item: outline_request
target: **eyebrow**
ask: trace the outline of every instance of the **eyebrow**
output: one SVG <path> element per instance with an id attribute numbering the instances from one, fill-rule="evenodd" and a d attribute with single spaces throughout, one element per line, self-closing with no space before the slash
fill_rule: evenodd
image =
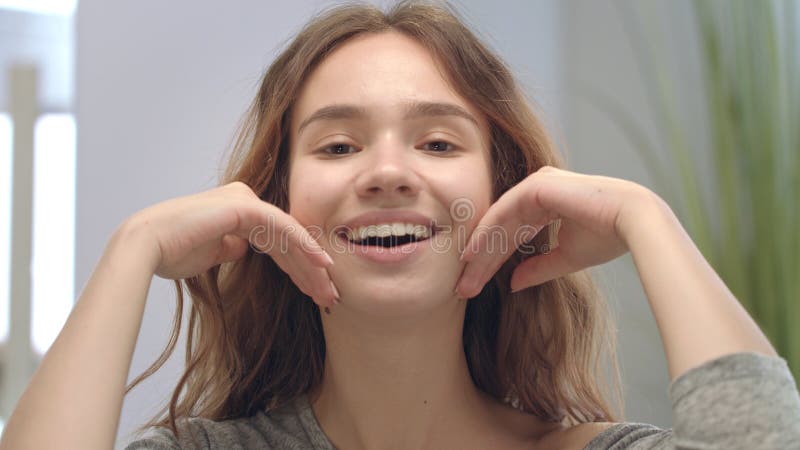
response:
<path id="1" fill-rule="evenodd" d="M 407 120 L 428 117 L 454 116 L 468 120 L 476 126 L 479 126 L 475 117 L 462 107 L 452 103 L 434 102 L 410 102 L 405 105 L 406 112 L 403 119 Z M 348 104 L 334 104 L 319 109 L 312 114 L 301 123 L 298 128 L 298 135 L 302 130 L 314 121 L 349 119 L 362 119 L 368 116 L 366 108 Z"/>

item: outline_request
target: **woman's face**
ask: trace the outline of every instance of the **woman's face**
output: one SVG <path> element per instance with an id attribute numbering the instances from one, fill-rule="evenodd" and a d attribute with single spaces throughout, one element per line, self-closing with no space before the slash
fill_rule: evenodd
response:
<path id="1" fill-rule="evenodd" d="M 453 290 L 463 267 L 458 256 L 471 232 L 491 202 L 491 169 L 488 130 L 484 117 L 464 99 L 454 92 L 437 69 L 440 64 L 419 43 L 397 32 L 362 35 L 337 48 L 310 74 L 292 110 L 289 185 L 290 214 L 310 230 L 336 262 L 328 270 L 346 305 L 373 313 L 417 312 L 454 297 Z M 406 238 L 378 238 L 389 231 Z M 409 239 L 414 234 L 416 242 L 398 246 Z"/>

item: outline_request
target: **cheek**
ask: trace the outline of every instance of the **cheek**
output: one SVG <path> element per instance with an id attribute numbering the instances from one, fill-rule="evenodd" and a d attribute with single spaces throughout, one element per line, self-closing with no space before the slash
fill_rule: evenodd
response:
<path id="1" fill-rule="evenodd" d="M 450 177 L 450 186 L 456 187 L 451 191 L 457 196 L 454 198 L 460 198 L 468 200 L 475 215 L 481 216 L 488 208 L 492 202 L 493 190 L 493 183 L 490 169 L 481 161 L 476 161 L 467 167 L 463 167 L 456 171 L 454 171 Z"/>
<path id="2" fill-rule="evenodd" d="M 432 181 L 432 185 L 437 186 L 441 202 L 446 209 L 452 224 L 457 227 L 470 232 L 479 222 L 490 206 L 492 201 L 492 184 L 489 171 L 479 159 L 470 164 L 465 164 L 437 171 L 428 175 Z"/>
<path id="3" fill-rule="evenodd" d="M 336 203 L 335 198 L 342 190 L 341 181 L 334 177 L 322 176 L 319 170 L 312 165 L 304 164 L 297 164 L 291 172 L 288 185 L 290 208 L 290 214 L 304 225 L 316 224 L 321 225 L 323 220 Z"/>
<path id="4" fill-rule="evenodd" d="M 470 186 L 470 198 L 472 199 L 474 208 L 474 216 L 471 221 L 471 226 L 476 226 L 493 202 L 493 184 L 492 172 L 487 163 L 475 168 L 474 172 L 475 176 L 471 181 Z"/>
<path id="5" fill-rule="evenodd" d="M 309 213 L 314 210 L 313 205 L 309 203 L 312 202 L 314 198 L 313 194 L 315 187 L 311 181 L 311 177 L 307 175 L 308 170 L 301 165 L 294 165 L 292 169 L 289 173 L 289 181 L 287 186 L 289 202 L 289 214 L 295 218 L 302 224 L 308 223 Z"/>

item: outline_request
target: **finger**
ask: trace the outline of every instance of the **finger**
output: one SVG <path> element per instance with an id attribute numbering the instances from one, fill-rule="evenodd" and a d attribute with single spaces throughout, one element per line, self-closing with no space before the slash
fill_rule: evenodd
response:
<path id="1" fill-rule="evenodd" d="M 462 255 L 462 260 L 470 262 L 475 255 L 491 250 L 491 245 L 501 249 L 505 248 L 502 244 L 510 245 L 513 249 L 531 239 L 540 231 L 550 223 L 560 218 L 559 214 L 555 210 L 542 206 L 542 191 L 549 186 L 545 179 L 552 179 L 555 175 L 540 175 L 532 177 L 513 187 L 498 199 L 487 211 L 478 224 L 470 237 Z"/>
<path id="2" fill-rule="evenodd" d="M 512 274 L 510 282 L 511 293 L 530 287 L 542 284 L 546 282 L 574 272 L 575 270 L 567 260 L 563 251 L 558 247 L 546 254 L 542 254 L 528 258 L 517 266 Z"/>
<path id="3" fill-rule="evenodd" d="M 513 252 L 515 246 L 509 242 L 510 231 L 519 227 L 519 219 L 508 213 L 509 197 L 504 196 L 490 207 L 473 230 L 462 253 L 461 258 L 466 264 L 455 290 L 460 297 L 471 298 L 478 294 L 491 276 Z"/>
<path id="4" fill-rule="evenodd" d="M 284 272 L 286 272 L 301 291 L 308 296 L 316 303 L 322 306 L 333 306 L 334 300 L 338 295 L 326 269 L 315 266 L 309 263 L 309 261 L 299 254 L 300 250 L 294 249 L 287 254 L 274 258 Z"/>
<path id="5" fill-rule="evenodd" d="M 314 292 L 318 293 L 318 303 L 324 306 L 332 306 L 337 303 L 339 295 L 326 268 L 315 267 L 310 268 L 309 281 Z"/>
<path id="6" fill-rule="evenodd" d="M 318 267 L 325 268 L 334 264 L 333 260 L 327 251 L 326 252 L 313 235 L 304 227 L 292 217 L 287 215 L 288 220 L 292 223 L 286 229 L 289 234 L 289 241 L 290 245 L 295 245 L 312 264 Z"/>
<path id="7" fill-rule="evenodd" d="M 485 284 L 520 245 L 529 241 L 558 216 L 553 213 L 537 206 L 534 196 L 529 192 L 536 187 L 529 184 L 525 186 L 518 186 L 510 190 L 491 206 L 474 230 L 461 257 L 467 264 L 455 292 L 465 298 L 471 298 L 479 293 Z"/>
<path id="8" fill-rule="evenodd" d="M 307 275 L 295 269 L 286 272 L 289 276 L 294 284 L 302 293 L 308 297 L 315 303 L 323 306 L 326 304 L 322 300 L 322 295 L 314 290 L 310 279 Z"/>
<path id="9" fill-rule="evenodd" d="M 274 257 L 278 254 L 286 254 L 290 248 L 297 248 L 301 250 L 304 256 L 314 265 L 320 267 L 327 267 L 333 264 L 333 260 L 329 255 L 302 225 L 289 215 L 272 205 L 264 204 L 268 207 L 263 211 L 259 211 L 258 220 L 251 218 L 245 219 L 251 224 L 239 230 L 239 235 L 247 238 L 255 250 Z"/>
<path id="10" fill-rule="evenodd" d="M 296 264 L 295 265 L 305 276 L 309 285 L 315 294 L 315 299 L 322 305 L 331 306 L 337 302 L 339 298 L 338 292 L 331 278 L 327 268 L 314 265 L 306 258 L 302 248 L 293 248 L 289 255 Z"/>
<path id="11" fill-rule="evenodd" d="M 243 257 L 246 253 L 249 246 L 248 241 L 237 236 L 231 235 L 224 235 L 221 241 L 219 253 L 216 258 L 215 265 L 237 260 Z"/>
<path id="12" fill-rule="evenodd" d="M 475 244 L 478 249 L 471 257 L 465 266 L 455 292 L 464 298 L 470 298 L 479 294 L 483 287 L 508 259 L 521 244 L 530 240 L 538 233 L 539 229 L 531 227 L 524 237 L 508 237 L 507 227 L 498 227 L 491 233 L 485 233 L 481 236 L 476 237 Z"/>
<path id="13" fill-rule="evenodd" d="M 322 306 L 334 306 L 336 295 L 338 295 L 333 286 L 333 283 L 327 269 L 309 264 L 308 262 L 300 257 L 294 256 L 294 266 L 299 273 L 298 275 L 313 293 L 311 296 L 315 302 Z"/>
<path id="14" fill-rule="evenodd" d="M 455 292 L 464 298 L 471 298 L 479 294 L 488 280 L 494 275 L 522 242 L 530 241 L 540 230 L 534 227 L 530 228 L 523 238 L 519 237 L 509 237 L 512 233 L 508 229 L 521 228 L 510 225 L 493 225 L 490 232 L 483 232 L 489 228 L 479 230 L 477 236 L 473 233 L 473 243 L 472 252 L 465 266 Z"/>

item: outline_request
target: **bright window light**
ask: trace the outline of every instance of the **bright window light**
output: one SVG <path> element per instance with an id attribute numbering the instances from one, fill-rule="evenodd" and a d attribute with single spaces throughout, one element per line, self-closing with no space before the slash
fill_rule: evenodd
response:
<path id="1" fill-rule="evenodd" d="M 12 172 L 12 123 L 8 114 L 0 114 L 0 342 L 8 339 L 9 326 L 10 266 L 10 231 Z"/>
<path id="2" fill-rule="evenodd" d="M 0 0 L 0 9 L 9 9 L 42 14 L 51 14 L 68 16 L 74 14 L 78 0 Z"/>
<path id="3" fill-rule="evenodd" d="M 73 306 L 74 263 L 76 146 L 76 128 L 74 118 L 71 114 L 50 114 L 39 117 L 35 129 L 33 209 L 32 314 L 32 338 L 34 350 L 43 355 L 53 342 L 63 326 Z"/>

